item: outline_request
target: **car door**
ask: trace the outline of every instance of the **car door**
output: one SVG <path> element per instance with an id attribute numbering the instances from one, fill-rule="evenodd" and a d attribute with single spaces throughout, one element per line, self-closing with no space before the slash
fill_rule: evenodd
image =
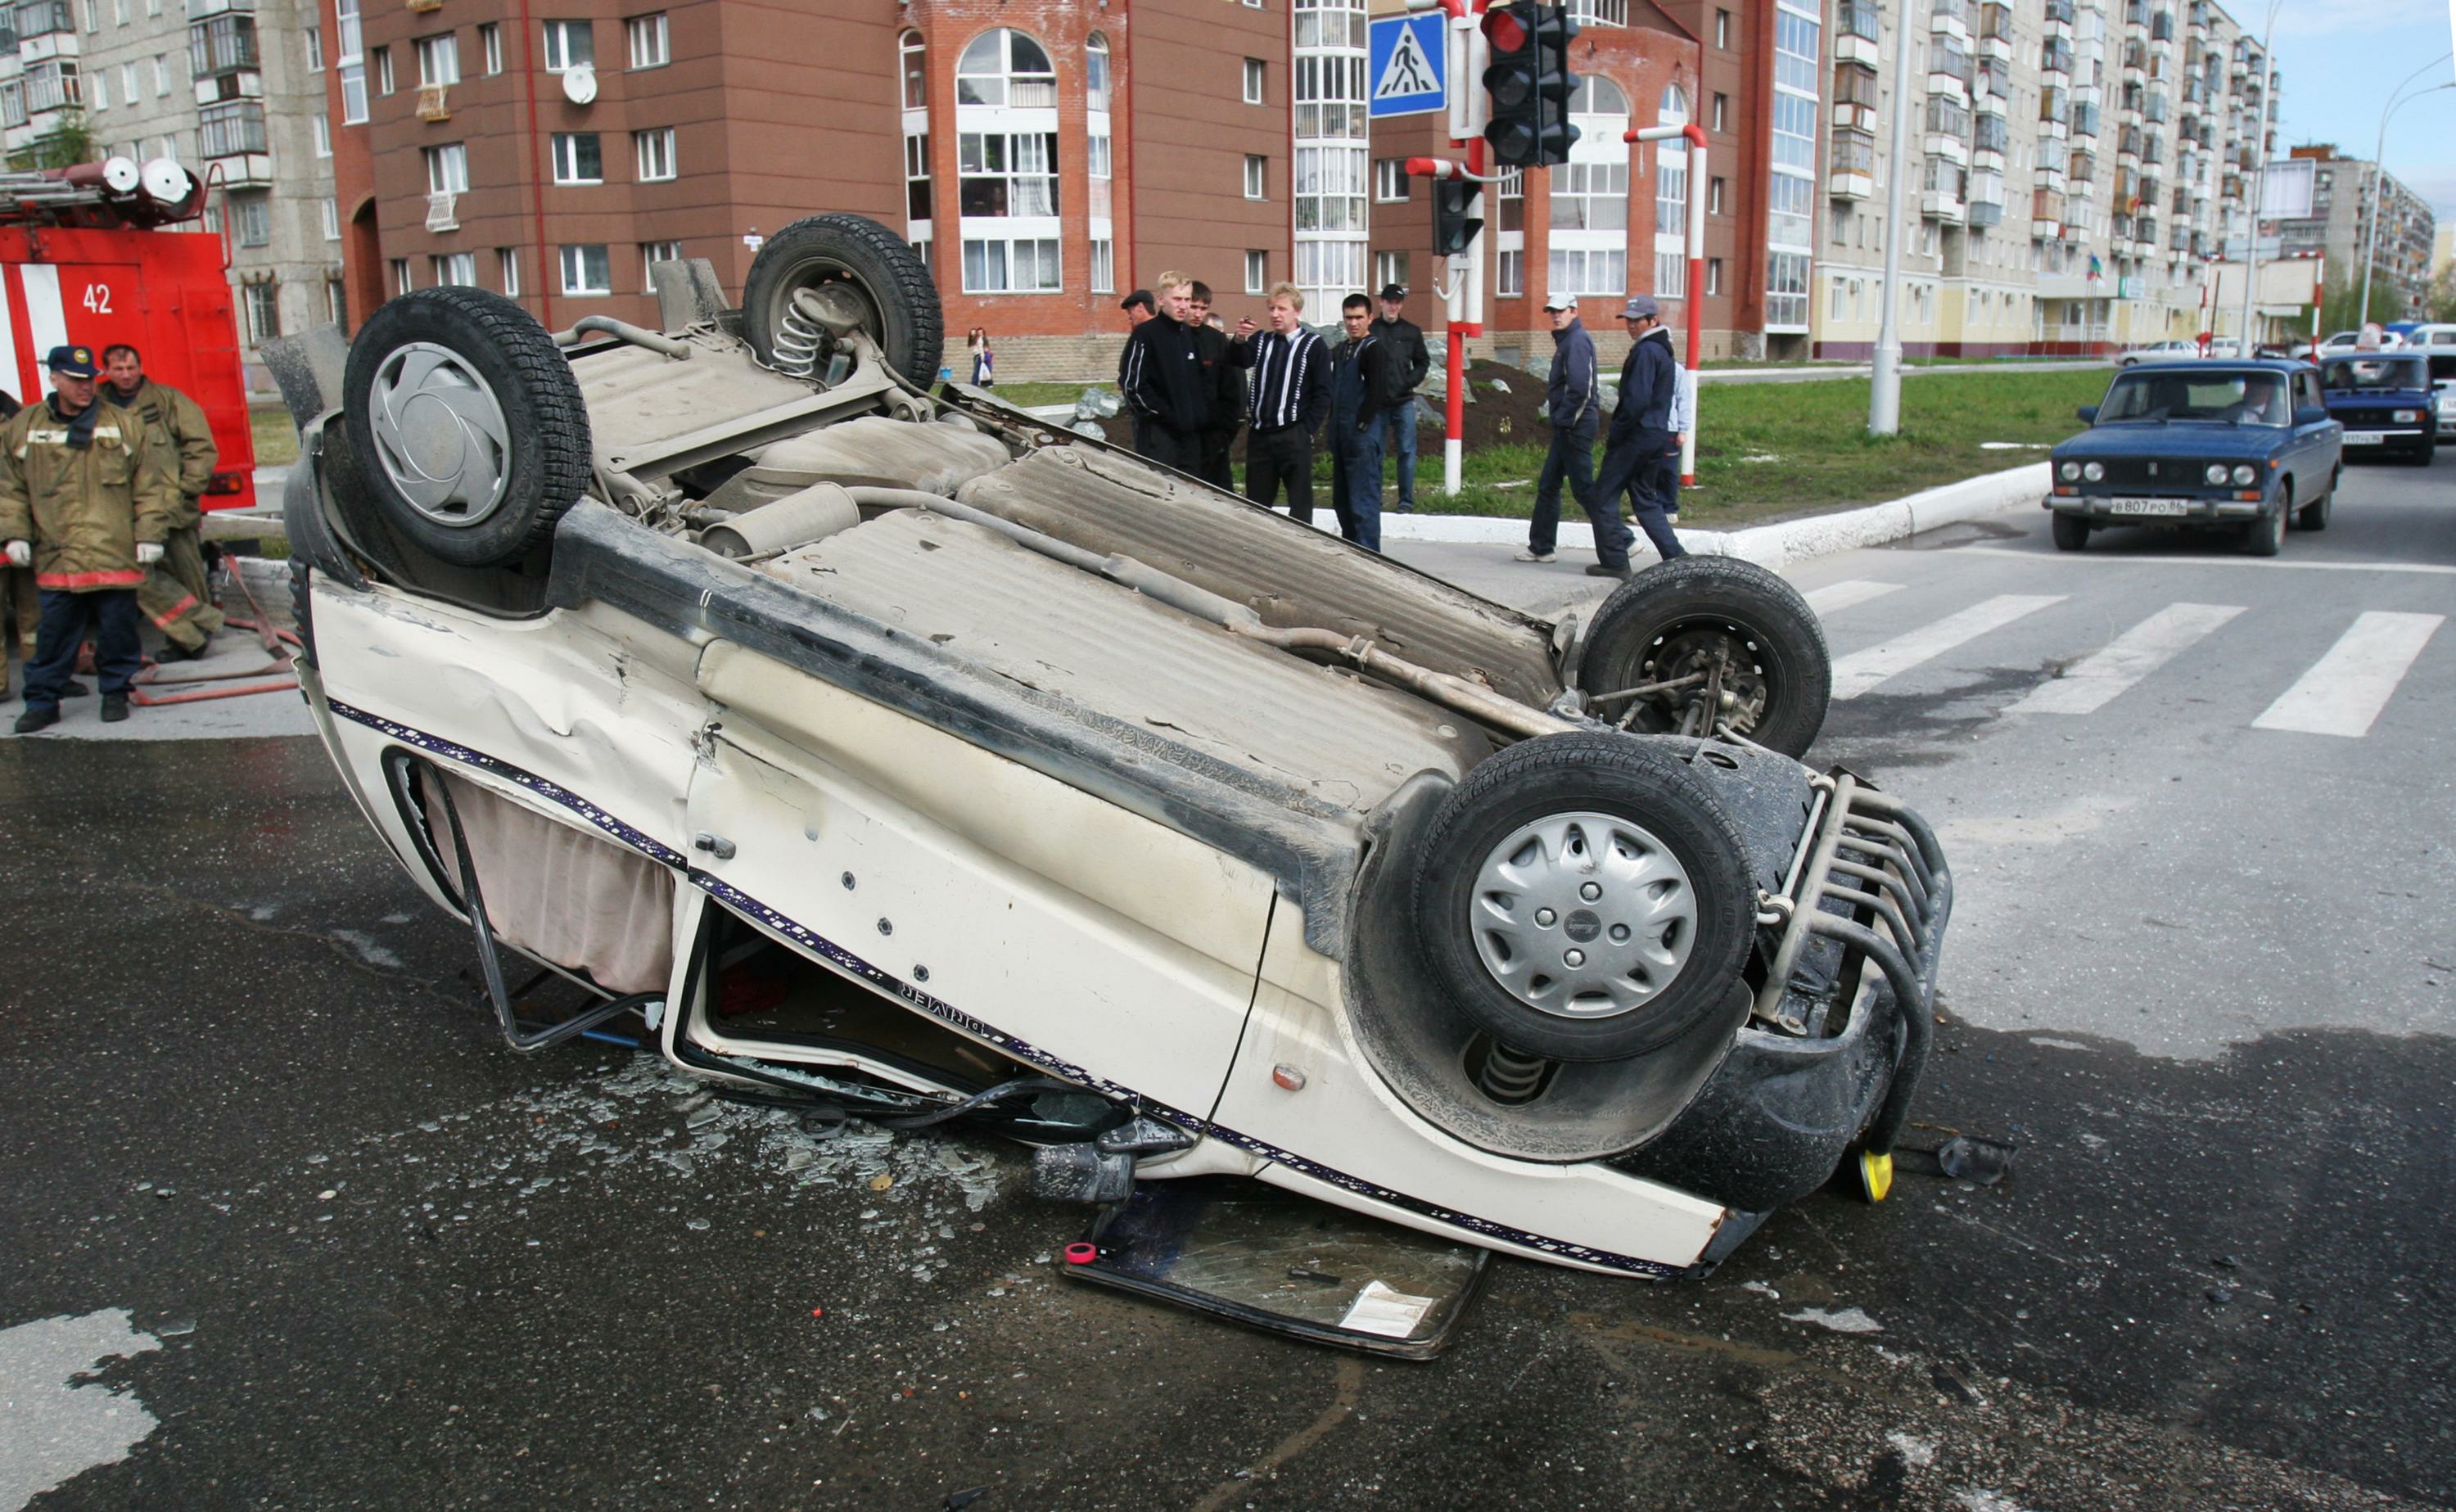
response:
<path id="1" fill-rule="evenodd" d="M 2317 373 L 2305 371 L 2295 375 L 2297 414 L 2309 407 L 2321 407 L 2323 418 L 2306 426 L 2299 426 L 2294 450 L 2294 491 L 2297 501 L 2312 500 L 2328 489 L 2341 451 L 2342 426 L 2324 417 L 2324 398 Z"/>

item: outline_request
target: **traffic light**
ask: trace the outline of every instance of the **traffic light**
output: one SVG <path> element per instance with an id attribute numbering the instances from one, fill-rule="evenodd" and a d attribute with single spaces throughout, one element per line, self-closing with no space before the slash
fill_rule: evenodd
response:
<path id="1" fill-rule="evenodd" d="M 1486 10 L 1483 25 L 1492 61 L 1482 80 L 1490 97 L 1490 121 L 1484 133 L 1499 164 L 1507 167 L 1548 167 L 1565 162 L 1580 132 L 1566 121 L 1567 103 L 1579 81 L 1568 70 L 1568 46 L 1580 31 L 1562 7 L 1515 0 Z"/>
<path id="2" fill-rule="evenodd" d="M 1440 179 L 1433 182 L 1432 255 L 1439 257 L 1465 253 L 1484 225 L 1483 218 L 1470 215 L 1480 186 L 1469 179 Z"/>

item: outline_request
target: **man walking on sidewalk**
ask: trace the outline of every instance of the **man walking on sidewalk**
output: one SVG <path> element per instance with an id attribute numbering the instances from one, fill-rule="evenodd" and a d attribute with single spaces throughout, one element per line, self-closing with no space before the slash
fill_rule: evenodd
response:
<path id="1" fill-rule="evenodd" d="M 1343 300 L 1342 323 L 1346 337 L 1333 355 L 1330 427 L 1333 452 L 1333 501 L 1343 538 L 1376 551 L 1380 551 L 1383 419 L 1393 381 L 1390 351 L 1372 330 L 1372 302 L 1360 292 Z"/>
<path id="2" fill-rule="evenodd" d="M 0 426 L 0 547 L 10 566 L 33 566 L 42 603 L 37 659 L 28 667 L 25 709 L 13 726 L 22 735 L 55 724 L 80 644 L 90 629 L 96 632 L 104 722 L 127 719 L 129 687 L 142 662 L 135 589 L 157 562 L 180 498 L 169 439 L 154 433 L 140 413 L 104 405 L 96 398 L 96 369 L 90 347 L 61 345 L 47 356 L 54 393 Z"/>
<path id="3" fill-rule="evenodd" d="M 1669 440 L 1676 364 L 1668 332 L 1661 326 L 1658 302 L 1648 296 L 1630 297 L 1621 315 L 1626 329 L 1632 338 L 1607 438 L 1594 509 L 1598 563 L 1586 569 L 1590 575 L 1627 578 L 1629 574 L 1628 549 L 1634 538 L 1618 512 L 1621 496 L 1630 495 L 1636 519 L 1664 561 L 1687 555 L 1665 517 L 1665 507 L 1655 491 L 1661 459 Z"/>
<path id="4" fill-rule="evenodd" d="M 1391 375 L 1393 399 L 1382 420 L 1386 448 L 1396 459 L 1398 492 L 1396 513 L 1412 513 L 1415 506 L 1413 492 L 1418 451 L 1419 422 L 1417 393 L 1429 371 L 1429 356 L 1422 329 L 1402 317 L 1408 289 L 1393 281 L 1380 291 L 1379 315 L 1371 329 L 1385 349 L 1386 360 L 1396 364 Z"/>
<path id="5" fill-rule="evenodd" d="M 161 630 L 166 638 L 165 659 L 192 659 L 204 656 L 210 637 L 223 625 L 224 616 L 215 603 L 200 543 L 201 498 L 212 480 L 218 455 L 203 409 L 182 392 L 147 378 L 137 348 L 122 343 L 106 347 L 100 397 L 118 409 L 138 411 L 158 437 L 167 438 L 174 451 L 180 503 L 164 544 L 163 561 L 150 571 L 137 595 L 139 611 Z"/>
<path id="6" fill-rule="evenodd" d="M 1247 498 L 1267 508 L 1273 505 L 1284 480 L 1291 518 L 1309 524 L 1313 515 L 1312 480 L 1314 441 L 1330 410 L 1330 356 L 1324 341 L 1302 324 L 1303 294 L 1284 281 L 1269 290 L 1267 313 L 1268 330 L 1256 336 L 1251 320 L 1241 320 L 1229 360 L 1253 374 L 1252 427 L 1248 435 L 1246 475 Z"/>
<path id="7" fill-rule="evenodd" d="M 1557 345 L 1546 387 L 1547 416 L 1552 435 L 1538 482 L 1527 547 L 1516 555 L 1517 562 L 1549 562 L 1555 560 L 1561 492 L 1565 477 L 1577 505 L 1595 519 L 1594 449 L 1600 416 L 1599 378 L 1593 341 L 1580 320 L 1575 296 L 1555 293 L 1545 305 Z"/>

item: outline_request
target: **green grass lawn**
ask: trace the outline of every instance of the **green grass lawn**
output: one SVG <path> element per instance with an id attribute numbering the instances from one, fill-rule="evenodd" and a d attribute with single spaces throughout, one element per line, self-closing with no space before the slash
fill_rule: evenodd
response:
<path id="1" fill-rule="evenodd" d="M 2102 372 L 2008 372 L 1902 385 L 1901 431 L 1879 440 L 1865 434 L 1871 381 L 1856 378 L 1779 384 L 1704 386 L 1700 396 L 1698 484 L 1682 495 L 1682 524 L 1715 529 L 1886 500 L 2045 458 L 2045 448 L 2080 429 L 2073 410 L 2101 398 L 2110 376 Z M 1468 451 L 1463 461 L 1464 489 L 1456 500 L 1440 496 L 1441 460 L 1438 444 L 1424 446 L 1418 461 L 1420 511 L 1521 517 L 1530 514 L 1545 444 L 1540 441 Z M 1987 441 L 2025 443 L 2036 449 L 1985 449 Z"/>
<path id="2" fill-rule="evenodd" d="M 274 466 L 286 465 L 296 460 L 297 454 L 297 435 L 287 409 L 278 405 L 253 409 L 250 416 L 256 461 L 258 466 Z"/>

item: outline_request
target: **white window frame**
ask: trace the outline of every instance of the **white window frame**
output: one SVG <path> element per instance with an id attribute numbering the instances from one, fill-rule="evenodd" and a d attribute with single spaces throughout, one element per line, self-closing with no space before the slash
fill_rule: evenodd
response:
<path id="1" fill-rule="evenodd" d="M 242 304 L 249 344 L 258 344 L 280 336 L 279 291 L 277 281 L 267 280 L 245 284 Z"/>
<path id="2" fill-rule="evenodd" d="M 93 71 L 85 76 L 86 104 L 91 112 L 100 112 L 109 110 L 108 79 L 109 73 L 107 67 Z"/>
<path id="3" fill-rule="evenodd" d="M 520 249 L 507 247 L 497 249 L 498 256 L 499 277 L 501 284 L 501 292 L 508 297 L 516 297 L 520 293 Z"/>
<path id="4" fill-rule="evenodd" d="M 593 22 L 587 19 L 549 19 L 542 22 L 543 72 L 557 75 L 576 66 L 594 67 Z"/>
<path id="5" fill-rule="evenodd" d="M 413 39 L 418 63 L 420 87 L 452 86 L 460 82 L 456 32 L 447 31 Z"/>
<path id="6" fill-rule="evenodd" d="M 487 21 L 477 28 L 481 48 L 483 72 L 486 76 L 500 75 L 505 71 L 501 24 Z"/>
<path id="7" fill-rule="evenodd" d="M 154 58 L 154 96 L 158 98 L 167 97 L 171 92 L 171 76 L 168 54 L 158 54 Z"/>
<path id="8" fill-rule="evenodd" d="M 563 187 L 585 187 L 602 185 L 604 181 L 602 133 L 594 132 L 552 133 L 550 138 L 552 183 Z M 593 176 L 582 176 L 578 142 L 583 137 L 597 140 L 597 174 Z"/>
<path id="9" fill-rule="evenodd" d="M 388 46 L 381 46 L 373 50 L 377 77 L 377 93 L 388 95 L 396 92 L 397 86 L 394 59 Z"/>
<path id="10" fill-rule="evenodd" d="M 415 290 L 415 284 L 410 260 L 405 257 L 397 257 L 389 260 L 394 296 L 405 296 Z"/>
<path id="11" fill-rule="evenodd" d="M 669 26 L 667 12 L 660 10 L 628 17 L 624 20 L 627 68 L 633 72 L 668 66 L 671 60 Z"/>
<path id="12" fill-rule="evenodd" d="M 456 142 L 440 144 L 420 150 L 431 194 L 463 194 L 469 191 L 467 144 Z"/>
<path id="13" fill-rule="evenodd" d="M 607 246 L 604 244 L 562 244 L 558 250 L 563 296 L 579 297 L 604 296 L 612 294 Z"/>
<path id="14" fill-rule="evenodd" d="M 1242 60 L 1241 82 L 1242 102 L 1251 105 L 1266 104 L 1267 79 L 1267 63 L 1261 59 L 1247 57 Z"/>
<path id="15" fill-rule="evenodd" d="M 1267 292 L 1268 284 L 1267 263 L 1268 259 L 1267 249 L 1248 249 L 1245 254 L 1245 293 L 1249 295 L 1262 295 Z"/>
<path id="16" fill-rule="evenodd" d="M 1409 287 L 1411 259 L 1407 251 L 1394 249 L 1374 253 L 1374 272 L 1369 286 L 1376 291 L 1393 284 Z"/>
<path id="17" fill-rule="evenodd" d="M 302 38 L 304 45 L 307 70 L 312 72 L 322 72 L 326 66 L 323 49 L 322 31 L 319 24 L 310 24 L 302 29 Z"/>
<path id="18" fill-rule="evenodd" d="M 319 219 L 323 239 L 327 241 L 337 241 L 340 239 L 341 231 L 337 198 L 327 195 L 318 200 Z"/>
<path id="19" fill-rule="evenodd" d="M 1267 154 L 1247 153 L 1244 157 L 1243 189 L 1246 200 L 1259 201 L 1267 200 Z"/>
<path id="20" fill-rule="evenodd" d="M 638 182 L 659 182 L 672 180 L 677 176 L 677 144 L 675 128 L 663 127 L 635 131 L 631 133 L 634 145 L 635 175 Z"/>
<path id="21" fill-rule="evenodd" d="M 430 276 L 437 286 L 476 286 L 476 265 L 474 252 L 450 252 L 429 255 Z"/>
<path id="22" fill-rule="evenodd" d="M 272 240 L 273 228 L 269 198 L 252 195 L 247 198 L 231 200 L 230 205 L 235 214 L 234 239 L 239 247 L 252 248 L 269 246 Z"/>
<path id="23" fill-rule="evenodd" d="M 643 293 L 654 295 L 653 269 L 658 262 L 683 260 L 682 243 L 678 239 L 639 243 L 643 272 Z"/>
<path id="24" fill-rule="evenodd" d="M 312 125 L 314 155 L 320 159 L 333 157 L 333 140 L 331 121 L 328 113 L 318 112 L 311 118 Z"/>
<path id="25" fill-rule="evenodd" d="M 1090 242 L 1091 255 L 1090 288 L 1094 294 L 1115 293 L 1115 245 L 1113 237 L 1093 237 Z"/>
<path id="26" fill-rule="evenodd" d="M 1046 235 L 1020 235 L 1004 237 L 964 236 L 959 255 L 963 292 L 970 294 L 1024 295 L 1063 293 L 1062 240 L 1054 234 Z M 1014 279 L 1019 260 L 1015 248 L 1032 247 L 1034 283 L 1018 287 Z"/>
<path id="27" fill-rule="evenodd" d="M 1375 184 L 1374 199 L 1376 203 L 1404 203 L 1412 197 L 1410 176 L 1406 171 L 1406 159 L 1402 157 L 1377 158 L 1374 165 Z"/>

